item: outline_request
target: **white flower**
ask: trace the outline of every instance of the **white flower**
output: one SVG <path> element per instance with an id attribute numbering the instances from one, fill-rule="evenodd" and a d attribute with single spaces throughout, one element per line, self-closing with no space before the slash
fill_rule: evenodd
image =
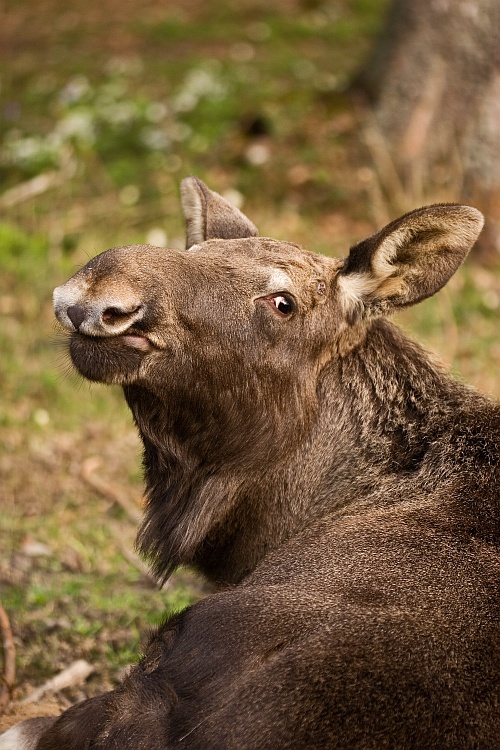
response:
<path id="1" fill-rule="evenodd" d="M 72 138 L 77 138 L 90 144 L 94 143 L 96 139 L 93 114 L 90 110 L 81 108 L 75 111 L 70 112 L 61 119 L 56 125 L 55 132 L 66 141 Z"/>
<path id="2" fill-rule="evenodd" d="M 142 143 L 149 149 L 154 151 L 157 150 L 164 150 L 169 146 L 170 140 L 165 132 L 157 128 L 147 127 L 142 129 L 140 136 Z"/>
<path id="3" fill-rule="evenodd" d="M 59 97 L 60 102 L 67 105 L 75 103 L 81 100 L 84 95 L 88 93 L 91 87 L 87 78 L 81 74 L 71 79 L 60 92 Z"/>

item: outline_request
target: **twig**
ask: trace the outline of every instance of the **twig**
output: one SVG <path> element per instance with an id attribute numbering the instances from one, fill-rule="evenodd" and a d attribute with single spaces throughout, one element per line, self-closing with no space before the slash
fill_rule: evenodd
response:
<path id="1" fill-rule="evenodd" d="M 123 542 L 122 537 L 122 530 L 116 523 L 110 523 L 109 527 L 115 539 L 118 548 L 120 552 L 127 561 L 140 572 L 143 577 L 156 589 L 163 588 L 147 566 L 133 550 L 130 546 Z"/>
<path id="2" fill-rule="evenodd" d="M 67 668 L 63 670 L 55 676 L 37 688 L 28 696 L 18 703 L 22 705 L 35 702 L 41 698 L 48 691 L 56 692 L 63 689 L 85 681 L 95 670 L 93 666 L 84 660 L 77 660 Z"/>
<path id="3" fill-rule="evenodd" d="M 26 201 L 64 182 L 65 178 L 61 172 L 52 171 L 37 176 L 6 191 L 0 197 L 0 208 L 5 209 Z"/>
<path id="4" fill-rule="evenodd" d="M 3 672 L 2 679 L 3 685 L 0 694 L 0 714 L 6 708 L 11 699 L 15 682 L 15 647 L 10 624 L 8 617 L 3 607 L 0 602 L 0 629 L 2 638 L 3 658 Z"/>
<path id="5" fill-rule="evenodd" d="M 119 489 L 107 483 L 95 474 L 96 468 L 101 464 L 101 460 L 96 456 L 85 459 L 81 466 L 80 474 L 83 480 L 96 491 L 107 499 L 119 505 L 126 513 L 128 517 L 136 526 L 141 517 L 141 512 L 133 502 Z M 148 582 L 156 588 L 159 586 L 158 582 L 146 566 L 130 547 L 123 543 L 122 537 L 124 532 L 115 524 L 111 523 L 109 526 L 115 538 L 118 548 L 125 559 L 139 571 Z"/>
<path id="6" fill-rule="evenodd" d="M 5 209 L 26 201 L 66 182 L 72 177 L 76 169 L 76 162 L 70 150 L 66 149 L 61 152 L 61 169 L 56 171 L 45 172 L 17 185 L 0 195 L 0 208 Z"/>
<path id="7" fill-rule="evenodd" d="M 80 472 L 81 477 L 85 482 L 102 496 L 119 505 L 125 512 L 130 520 L 136 525 L 141 519 L 141 513 L 139 509 L 120 489 L 114 487 L 103 480 L 95 474 L 95 470 L 100 466 L 101 460 L 96 456 L 91 456 L 83 461 Z"/>
<path id="8" fill-rule="evenodd" d="M 370 153 L 381 186 L 389 198 L 399 210 L 407 210 L 408 198 L 397 169 L 389 150 L 388 145 L 377 123 L 373 110 L 364 102 L 358 99 L 354 101 L 354 109 L 360 126 L 364 141 Z"/>

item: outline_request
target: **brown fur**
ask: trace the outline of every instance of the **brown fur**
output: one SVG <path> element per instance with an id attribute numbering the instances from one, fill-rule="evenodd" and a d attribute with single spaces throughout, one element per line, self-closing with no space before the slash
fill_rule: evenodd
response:
<path id="1" fill-rule="evenodd" d="M 322 748 L 333 750 L 495 750 L 500 736 L 500 555 L 499 470 L 500 407 L 452 380 L 382 315 L 435 293 L 459 266 L 483 225 L 479 213 L 465 206 L 434 206 L 412 212 L 352 249 L 345 262 L 316 256 L 287 243 L 256 237 L 253 225 L 193 177 L 182 186 L 190 238 L 198 244 L 185 253 L 148 247 L 117 248 L 100 255 L 55 293 L 56 315 L 72 334 L 70 348 L 75 367 L 90 379 L 121 383 L 143 440 L 148 502 L 137 543 L 159 577 L 166 577 L 178 563 L 192 563 L 223 589 L 165 622 L 152 637 L 142 661 L 117 690 L 69 709 L 41 738 L 37 750 L 96 748 L 136 750 L 276 750 Z M 36 744 L 39 731 L 24 725 L 0 750 L 29 749 Z M 281 315 L 271 299 L 293 296 L 293 313 Z"/>

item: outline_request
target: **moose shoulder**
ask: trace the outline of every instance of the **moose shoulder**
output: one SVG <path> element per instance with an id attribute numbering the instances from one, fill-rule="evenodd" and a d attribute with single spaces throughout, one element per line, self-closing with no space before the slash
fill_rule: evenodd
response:
<path id="1" fill-rule="evenodd" d="M 482 216 L 469 206 L 437 205 L 413 211 L 351 249 L 346 261 L 316 256 L 292 244 L 259 237 L 251 221 L 194 177 L 184 180 L 181 197 L 187 224 L 187 253 L 137 245 L 103 252 L 54 293 L 55 311 L 60 324 L 71 333 L 70 350 L 74 366 L 88 379 L 121 384 L 142 438 L 148 501 L 137 543 L 157 575 L 165 579 L 180 562 L 193 564 L 223 589 L 167 621 L 152 637 L 142 660 L 118 689 L 69 709 L 56 721 L 18 725 L 0 740 L 0 750 L 112 749 L 137 750 L 303 750 L 308 749 L 497 750 L 500 736 L 500 468 L 500 407 L 453 380 L 385 318 L 393 311 L 435 294 L 457 270 L 482 228 Z"/>

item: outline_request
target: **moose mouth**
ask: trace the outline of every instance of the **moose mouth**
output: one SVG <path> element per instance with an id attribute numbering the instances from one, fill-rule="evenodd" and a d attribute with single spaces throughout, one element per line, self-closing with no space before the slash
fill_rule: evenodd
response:
<path id="1" fill-rule="evenodd" d="M 146 352 L 153 351 L 154 347 L 150 340 L 146 336 L 133 332 L 135 333 L 128 333 L 122 334 L 117 337 L 119 339 L 128 346 Z"/>
<path id="2" fill-rule="evenodd" d="M 131 328 L 122 333 L 100 336 L 87 334 L 77 331 L 73 332 L 72 338 L 76 337 L 83 342 L 100 346 L 105 346 L 109 343 L 112 347 L 115 342 L 124 344 L 128 347 L 145 352 L 151 352 L 156 348 L 148 337 Z"/>
<path id="3" fill-rule="evenodd" d="M 90 380 L 107 383 L 118 383 L 133 382 L 138 376 L 146 355 L 158 349 L 143 333 L 136 330 L 127 329 L 124 333 L 104 336 L 93 336 L 76 331 L 72 333 L 70 340 L 69 353 L 74 366 L 83 376 Z"/>

